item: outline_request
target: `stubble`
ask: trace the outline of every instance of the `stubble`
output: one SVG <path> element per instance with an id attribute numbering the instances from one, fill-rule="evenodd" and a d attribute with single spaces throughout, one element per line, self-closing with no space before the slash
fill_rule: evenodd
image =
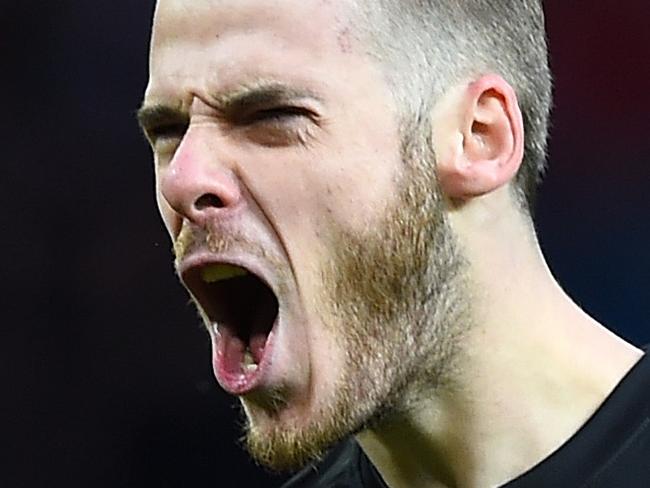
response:
<path id="1" fill-rule="evenodd" d="M 427 127 L 413 127 L 403 139 L 404 174 L 398 195 L 379 222 L 357 234 L 339 229 L 329 246 L 334 256 L 322 267 L 322 319 L 344 355 L 345 361 L 333 397 L 323 400 L 306 425 L 277 424 L 271 428 L 259 429 L 249 418 L 246 428 L 245 443 L 250 454 L 261 464 L 276 470 L 296 469 L 319 458 L 333 445 L 347 436 L 379 425 L 384 421 L 405 413 L 445 384 L 454 366 L 454 357 L 463 333 L 469 329 L 469 301 L 464 280 L 466 264 L 446 217 L 435 177 L 435 158 L 430 142 L 426 139 Z"/>

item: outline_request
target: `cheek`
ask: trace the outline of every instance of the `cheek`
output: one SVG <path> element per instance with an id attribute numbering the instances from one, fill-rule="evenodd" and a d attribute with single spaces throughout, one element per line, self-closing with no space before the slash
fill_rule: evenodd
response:
<path id="1" fill-rule="evenodd" d="M 358 233 L 365 230 L 383 216 L 386 205 L 395 193 L 398 176 L 399 161 L 390 157 L 391 151 L 379 156 L 364 145 L 355 151 L 350 149 L 346 157 L 330 161 L 329 171 L 315 177 L 311 182 L 315 190 L 310 197 L 314 215 L 318 216 L 319 221 L 315 222 L 319 229 L 334 232 L 341 230 L 352 233 Z"/>
<path id="2" fill-rule="evenodd" d="M 345 324 L 334 323 L 337 318 L 332 316 L 322 302 L 307 312 L 307 345 L 308 353 L 305 359 L 305 369 L 310 370 L 310 381 L 313 391 L 313 401 L 317 403 L 327 402 L 339 387 L 339 383 L 344 376 L 344 370 L 346 363 L 346 358 L 350 351 L 343 350 L 343 342 L 341 336 Z"/>
<path id="3" fill-rule="evenodd" d="M 182 222 L 178 215 L 171 207 L 164 198 L 156 185 L 156 201 L 159 214 L 170 237 L 173 241 L 180 232 L 180 229 Z"/>

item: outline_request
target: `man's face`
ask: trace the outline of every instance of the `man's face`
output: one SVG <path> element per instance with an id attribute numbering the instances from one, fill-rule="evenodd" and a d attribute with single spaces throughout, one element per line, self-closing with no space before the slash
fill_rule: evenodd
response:
<path id="1" fill-rule="evenodd" d="M 364 53 L 350 21 L 354 17 L 343 2 L 308 0 L 161 0 L 156 13 L 151 58 L 151 75 L 141 119 L 155 151 L 158 204 L 175 246 L 177 271 L 203 316 L 213 344 L 213 364 L 216 378 L 225 390 L 240 397 L 247 416 L 247 447 L 259 461 L 275 469 L 300 466 L 336 441 L 404 408 L 424 389 L 439 382 L 463 309 L 460 276 L 462 265 L 439 203 L 433 171 L 433 154 L 413 135 L 401 137 L 396 108 L 379 70 Z"/>

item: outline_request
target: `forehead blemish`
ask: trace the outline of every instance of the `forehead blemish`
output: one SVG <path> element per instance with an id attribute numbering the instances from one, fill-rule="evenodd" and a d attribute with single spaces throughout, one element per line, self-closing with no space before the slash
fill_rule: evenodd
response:
<path id="1" fill-rule="evenodd" d="M 346 54 L 352 53 L 354 49 L 355 35 L 352 26 L 357 12 L 351 8 L 350 4 L 343 2 L 334 3 L 333 0 L 320 0 L 320 4 L 333 15 L 333 27 L 332 32 L 336 32 L 336 41 L 341 53 Z"/>

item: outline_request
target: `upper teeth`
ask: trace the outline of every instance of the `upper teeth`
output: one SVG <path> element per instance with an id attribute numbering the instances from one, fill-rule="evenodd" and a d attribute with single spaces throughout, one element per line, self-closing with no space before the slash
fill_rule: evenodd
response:
<path id="1" fill-rule="evenodd" d="M 244 269 L 237 266 L 226 264 L 210 265 L 203 269 L 201 273 L 202 279 L 207 283 L 212 283 L 236 277 L 244 276 L 249 273 Z"/>

